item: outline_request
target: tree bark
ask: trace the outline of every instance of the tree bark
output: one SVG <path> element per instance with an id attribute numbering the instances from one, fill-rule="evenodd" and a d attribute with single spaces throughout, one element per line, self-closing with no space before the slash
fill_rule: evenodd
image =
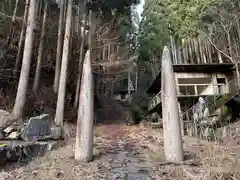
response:
<path id="1" fill-rule="evenodd" d="M 188 46 L 189 51 L 190 63 L 190 64 L 194 64 L 193 54 L 192 45 L 192 41 L 190 37 L 189 40 L 189 48 Z"/>
<path id="2" fill-rule="evenodd" d="M 20 0 L 16 0 L 15 5 L 14 12 L 13 10 L 12 23 L 10 29 L 10 30 L 7 40 L 7 44 L 10 44 L 11 41 L 14 33 L 14 31 L 16 20 L 16 15 L 18 7 L 19 1 Z"/>
<path id="3" fill-rule="evenodd" d="M 182 39 L 181 42 L 182 50 L 183 58 L 183 62 L 184 64 L 188 64 L 187 61 L 186 52 L 185 39 Z"/>
<path id="4" fill-rule="evenodd" d="M 82 34 L 81 43 L 80 50 L 78 70 L 77 82 L 76 87 L 76 92 L 75 96 L 74 107 L 77 108 L 79 100 L 80 89 L 81 83 L 82 72 L 83 64 L 83 58 L 84 50 L 85 34 L 85 26 L 84 26 Z M 86 17 L 87 17 L 85 13 L 84 18 L 85 23 L 86 21 Z M 81 34 L 81 29 L 80 32 Z"/>
<path id="5" fill-rule="evenodd" d="M 236 71 L 237 81 L 238 90 L 240 90 L 240 75 L 238 63 L 236 63 L 235 66 Z"/>
<path id="6" fill-rule="evenodd" d="M 204 52 L 204 50 L 202 42 L 201 36 L 198 36 L 198 41 L 200 53 L 201 63 L 206 63 L 206 58 Z"/>
<path id="7" fill-rule="evenodd" d="M 38 8 L 36 14 L 37 12 L 37 17 L 39 17 L 39 21 L 40 23 L 41 17 L 42 9 L 44 1 L 45 0 L 40 0 L 38 6 L 37 4 Z"/>
<path id="8" fill-rule="evenodd" d="M 14 107 L 12 113 L 17 117 L 18 117 L 22 118 L 27 96 L 27 91 L 29 75 L 31 62 L 32 57 L 33 45 L 34 34 L 35 30 L 36 16 L 35 9 L 36 11 L 36 2 L 35 0 L 31 0 L 30 3 L 28 19 L 27 27 L 26 31 L 25 48 L 24 46 L 23 60 L 21 72 L 18 87 L 17 94 Z"/>
<path id="9" fill-rule="evenodd" d="M 44 46 L 46 31 L 46 25 L 47 15 L 48 3 L 49 2 L 45 1 L 44 12 L 43 18 L 42 25 L 41 35 L 39 48 L 38 52 L 37 65 L 35 75 L 33 87 L 33 91 L 37 92 L 36 91 L 38 90 L 40 82 L 41 71 L 42 59 L 43 54 Z"/>
<path id="10" fill-rule="evenodd" d="M 193 37 L 194 49 L 196 55 L 197 63 L 198 64 L 202 63 L 201 62 L 199 55 L 198 48 L 198 44 L 195 37 L 194 39 Z"/>
<path id="11" fill-rule="evenodd" d="M 135 83 L 135 92 L 137 92 L 138 86 L 138 69 L 136 69 Z"/>
<path id="12" fill-rule="evenodd" d="M 230 32 L 227 32 L 227 40 L 229 52 L 230 57 L 233 58 L 234 53 L 233 52 L 231 39 Z"/>
<path id="13" fill-rule="evenodd" d="M 172 37 L 174 36 L 170 36 L 171 46 L 173 60 L 173 64 L 177 64 L 177 59 L 176 54 L 175 51 L 176 53 L 176 48 L 174 42 L 175 44 L 174 40 L 176 40 Z"/>
<path id="14" fill-rule="evenodd" d="M 78 161 L 82 161 L 87 162 L 91 161 L 93 157 L 93 130 L 94 108 L 94 94 L 93 79 L 91 63 L 90 55 L 90 51 L 87 51 L 84 62 L 83 66 L 82 81 L 79 101 L 82 102 L 79 104 L 77 125 L 76 140 L 75 159 Z"/>
<path id="15" fill-rule="evenodd" d="M 181 46 L 178 38 L 177 43 L 177 57 L 178 61 L 177 59 L 177 64 L 182 64 L 183 63 L 182 60 L 181 50 Z"/>
<path id="16" fill-rule="evenodd" d="M 186 60 L 187 64 L 190 64 L 190 62 L 188 50 L 188 45 L 189 43 L 187 38 L 185 41 L 185 50 Z"/>
<path id="17" fill-rule="evenodd" d="M 209 59 L 209 63 L 212 64 L 213 63 L 212 58 L 212 48 L 210 42 L 207 42 L 207 46 Z"/>
<path id="18" fill-rule="evenodd" d="M 103 48 L 102 57 L 102 61 L 105 61 L 106 51 L 106 43 L 104 39 L 103 41 Z"/>
<path id="19" fill-rule="evenodd" d="M 89 10 L 88 21 L 89 26 L 88 41 L 88 48 L 90 52 L 90 58 L 92 61 L 91 57 L 92 59 L 92 30 L 93 32 L 92 25 L 92 10 Z"/>
<path id="20" fill-rule="evenodd" d="M 176 39 L 177 38 L 173 37 L 173 44 L 174 50 L 175 62 L 177 65 L 177 52 L 176 43 Z"/>
<path id="21" fill-rule="evenodd" d="M 205 55 L 206 59 L 206 63 L 209 63 L 209 56 L 208 51 L 208 47 L 207 43 L 208 43 L 206 39 L 204 43 Z"/>
<path id="22" fill-rule="evenodd" d="M 69 51 L 70 39 L 71 31 L 72 13 L 72 0 L 69 0 L 68 2 L 68 6 L 66 22 L 65 34 L 64 41 L 62 58 L 61 71 L 60 75 L 59 88 L 58 94 L 56 111 L 55 118 L 55 123 L 60 126 L 63 126 L 64 113 L 65 95 L 66 88 L 67 74 L 68 63 Z"/>
<path id="23" fill-rule="evenodd" d="M 55 72 L 53 88 L 53 90 L 56 94 L 58 91 L 59 81 L 60 77 L 61 65 L 62 52 L 63 44 L 62 46 L 63 40 L 64 24 L 64 20 L 65 2 L 66 4 L 65 0 L 60 0 L 60 9 L 59 24 L 58 33 L 57 48 L 56 59 Z"/>
<path id="24" fill-rule="evenodd" d="M 223 61 L 222 56 L 220 52 L 217 52 L 218 56 L 219 63 L 223 63 Z"/>
<path id="25" fill-rule="evenodd" d="M 15 76 L 18 70 L 19 65 L 22 53 L 22 49 L 24 44 L 24 38 L 26 31 L 26 25 L 28 13 L 29 1 L 30 0 L 26 0 L 25 4 L 25 8 L 23 21 L 22 24 L 20 37 L 18 45 L 18 50 L 16 58 L 16 61 L 14 69 L 14 74 Z"/>

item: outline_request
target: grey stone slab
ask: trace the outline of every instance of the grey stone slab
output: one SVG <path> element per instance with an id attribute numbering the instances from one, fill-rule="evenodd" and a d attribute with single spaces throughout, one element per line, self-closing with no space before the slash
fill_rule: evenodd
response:
<path id="1" fill-rule="evenodd" d="M 46 114 L 43 114 L 43 115 L 35 117 L 32 117 L 24 127 L 23 130 L 22 134 L 22 138 L 26 141 L 29 141 L 42 139 L 42 137 L 51 135 L 52 120 L 50 115 Z"/>

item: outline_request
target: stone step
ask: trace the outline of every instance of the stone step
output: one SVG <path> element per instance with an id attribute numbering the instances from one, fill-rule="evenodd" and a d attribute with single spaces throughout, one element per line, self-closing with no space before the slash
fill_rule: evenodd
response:
<path id="1" fill-rule="evenodd" d="M 55 149 L 60 146 L 63 142 L 58 141 L 40 142 L 31 142 L 27 143 L 23 141 L 0 141 L 0 156 L 1 162 L 0 160 L 0 165 L 5 165 L 6 163 L 13 162 L 24 162 L 29 161 L 34 157 L 41 156 L 54 149 Z"/>

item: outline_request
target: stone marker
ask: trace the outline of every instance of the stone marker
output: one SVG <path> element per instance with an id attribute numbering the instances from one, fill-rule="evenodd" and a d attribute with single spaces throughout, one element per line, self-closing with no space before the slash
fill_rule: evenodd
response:
<path id="1" fill-rule="evenodd" d="M 24 127 L 23 129 L 22 136 L 23 140 L 28 141 L 37 140 L 41 139 L 45 136 L 47 136 L 51 135 L 51 132 L 52 120 L 50 116 L 51 115 L 45 114 L 35 117 L 32 117 Z"/>

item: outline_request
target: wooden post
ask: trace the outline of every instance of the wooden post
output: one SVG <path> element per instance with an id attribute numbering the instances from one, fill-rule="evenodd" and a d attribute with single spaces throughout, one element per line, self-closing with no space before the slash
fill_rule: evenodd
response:
<path id="1" fill-rule="evenodd" d="M 219 93 L 219 90 L 217 84 L 217 75 L 214 73 L 212 76 L 212 81 L 214 94 L 217 93 Z"/>
<path id="2" fill-rule="evenodd" d="M 164 147 L 166 159 L 168 161 L 176 163 L 179 163 L 183 161 L 183 149 L 181 132 L 180 125 L 180 121 L 179 114 L 177 97 L 175 80 L 174 79 L 174 75 L 171 58 L 169 50 L 167 47 L 164 47 L 162 62 L 162 91 L 161 89 L 162 95 L 162 107 L 163 117 L 164 139 Z"/>
<path id="3" fill-rule="evenodd" d="M 178 106 L 180 118 L 181 130 L 181 135 L 184 136 L 184 124 L 182 116 L 181 106 L 180 102 L 178 102 Z"/>
<path id="4" fill-rule="evenodd" d="M 84 62 L 83 66 L 82 79 L 80 94 L 79 104 L 77 128 L 76 139 L 75 159 L 78 160 L 82 161 L 87 162 L 91 161 L 93 157 L 93 132 L 94 110 L 94 91 L 93 80 L 90 51 L 87 51 Z"/>

